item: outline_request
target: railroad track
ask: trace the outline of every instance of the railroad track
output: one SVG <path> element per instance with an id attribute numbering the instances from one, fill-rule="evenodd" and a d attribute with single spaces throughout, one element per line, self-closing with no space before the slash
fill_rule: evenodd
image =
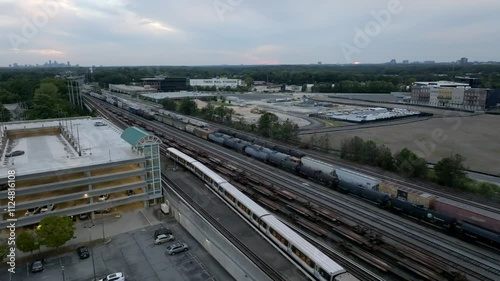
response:
<path id="1" fill-rule="evenodd" d="M 206 142 L 203 140 L 199 139 L 199 140 L 194 138 L 193 139 L 191 135 L 188 136 L 190 137 L 185 137 L 188 140 L 184 139 L 187 143 L 192 142 L 194 142 L 193 141 L 198 143 L 198 145 L 202 142 Z M 160 131 L 165 131 L 165 128 L 167 128 L 163 125 L 159 126 L 154 123 L 150 123 L 152 122 L 148 123 L 154 128 L 158 129 L 158 127 Z M 177 136 L 182 135 L 183 132 L 180 132 L 175 129 L 170 129 L 173 130 L 169 132 L 174 132 Z M 276 178 L 276 174 L 271 174 L 272 178 Z M 139 118 L 137 116 L 131 115 L 132 116 L 135 118 Z M 257 170 L 258 167 L 257 166 L 253 168 Z M 178 139 L 183 139 L 184 137 L 179 137 L 181 138 Z M 148 122 L 145 120 L 143 120 L 143 122 Z M 215 150 L 222 151 L 218 149 L 217 149 Z M 398 222 L 397 222 L 398 224 L 400 223 Z M 225 152 L 224 154 L 226 154 Z M 295 184 L 294 182 L 293 184 Z M 316 196 L 318 196 L 317 194 Z M 206 143 L 205 144 L 206 146 Z M 213 151 L 213 148 L 212 149 Z"/>
<path id="2" fill-rule="evenodd" d="M 162 175 L 162 181 L 171 188 L 177 193 L 191 206 L 199 213 L 214 227 L 235 246 L 256 265 L 273 280 L 282 281 L 288 281 L 280 273 L 275 270 L 270 266 L 265 261 L 261 259 L 259 255 L 253 251 L 242 242 L 234 235 L 224 227 L 221 223 L 202 207 L 185 192 L 173 182 L 169 179 L 166 176 Z"/>
<path id="3" fill-rule="evenodd" d="M 340 166 L 340 167 L 347 168 L 374 177 L 413 188 L 413 189 L 429 193 L 444 198 L 456 201 L 465 204 L 500 215 L 500 209 L 498 203 L 485 202 L 481 203 L 472 200 L 466 195 L 456 194 L 458 195 L 452 195 L 447 192 L 441 191 L 435 188 L 428 187 L 424 184 L 417 184 L 408 180 L 404 180 L 396 178 L 383 174 L 375 168 L 365 167 L 360 167 L 363 165 L 356 165 L 348 163 L 332 156 L 328 156 L 322 153 L 312 150 L 302 150 L 288 144 L 279 143 L 273 140 L 267 140 L 267 142 L 282 146 L 287 146 L 295 150 L 301 151 L 310 156 L 322 161 Z M 233 128 L 214 123 L 212 121 L 211 125 L 216 128 L 221 128 L 234 131 Z M 246 135 L 251 136 L 249 133 L 239 132 Z"/>

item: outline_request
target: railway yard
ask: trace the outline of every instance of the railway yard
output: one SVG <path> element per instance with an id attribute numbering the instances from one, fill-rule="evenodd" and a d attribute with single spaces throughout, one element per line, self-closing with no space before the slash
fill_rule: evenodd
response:
<path id="1" fill-rule="evenodd" d="M 213 170 L 257 203 L 288 223 L 299 232 L 304 232 L 306 239 L 360 280 L 380 280 L 379 276 L 386 280 L 498 280 L 500 276 L 500 248 L 495 239 L 476 239 L 476 243 L 469 243 L 460 238 L 472 239 L 472 235 L 456 235 L 456 220 L 452 220 L 453 226 L 449 224 L 446 215 L 444 221 L 409 218 L 419 216 L 414 213 L 401 215 L 392 208 L 394 201 L 382 195 L 352 191 L 357 187 L 351 187 L 340 180 L 340 189 L 331 175 L 324 173 L 308 174 L 306 169 L 288 163 L 284 165 L 268 165 L 270 159 L 266 158 L 267 165 L 257 159 L 260 152 L 248 150 L 249 145 L 240 140 L 231 149 L 206 140 L 212 132 L 205 128 L 179 129 L 179 125 L 167 126 L 145 115 L 141 116 L 93 98 L 87 98 L 87 102 L 108 119 L 120 127 L 136 126 L 141 127 L 160 137 L 163 142 L 162 153 L 169 147 L 178 149 Z M 459 196 L 449 196 L 443 193 L 438 195 L 482 210 L 498 218 L 500 213 L 497 207 L 474 203 Z M 264 268 L 276 280 L 291 280 L 287 271 L 285 277 L 279 268 Z M 334 159 L 316 152 L 307 151 L 307 155 L 323 161 L 337 165 Z M 258 254 L 248 246 L 241 245 L 249 256 Z M 382 179 L 407 184 L 389 177 L 378 175 Z M 182 196 L 193 197 L 186 192 L 176 189 Z M 374 197 L 381 198 L 376 205 L 373 200 L 363 200 Z M 228 226 L 218 225 L 222 234 Z M 292 151 L 288 151 L 293 159 L 299 158 Z M 276 264 L 259 260 L 270 267 Z M 412 188 L 423 190 L 416 183 Z M 467 224 L 464 220 L 461 227 L 466 229 Z M 165 182 L 171 181 L 170 177 L 164 177 Z M 222 224 L 215 220 L 212 224 Z M 423 189 L 424 192 L 436 192 Z M 257 263 L 259 258 L 253 257 Z M 171 177 L 176 177 L 174 172 Z"/>

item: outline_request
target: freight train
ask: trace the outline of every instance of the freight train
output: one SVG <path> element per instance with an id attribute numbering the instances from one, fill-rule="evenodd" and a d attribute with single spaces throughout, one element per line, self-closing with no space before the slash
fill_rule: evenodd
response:
<path id="1" fill-rule="evenodd" d="M 164 110 L 158 110 L 148 106 L 141 105 L 109 95 L 101 95 L 94 93 L 90 93 L 91 96 L 126 110 L 133 114 L 143 117 L 149 120 L 155 120 L 202 138 L 235 150 L 266 163 L 294 173 L 302 177 L 316 181 L 344 193 L 352 194 L 397 214 L 409 216 L 444 229 L 450 233 L 470 241 L 480 241 L 500 248 L 500 232 L 490 224 L 499 222 L 497 220 L 487 225 L 479 225 L 462 216 L 453 215 L 464 209 L 457 208 L 451 213 L 446 213 L 440 210 L 436 211 L 425 209 L 417 206 L 413 203 L 400 200 L 377 190 L 380 180 L 347 169 L 336 167 L 332 165 L 309 157 L 298 151 L 266 142 L 259 139 L 225 129 L 215 130 L 211 129 L 208 124 L 193 118 L 187 117 Z"/>
<path id="2" fill-rule="evenodd" d="M 343 280 L 352 281 L 358 280 L 348 272 L 340 265 L 327 256 L 279 220 L 265 209 L 261 207 L 224 179 L 201 163 L 174 148 L 168 148 L 167 151 L 169 157 L 180 164 L 193 173 L 202 180 L 238 212 L 254 225 L 276 245 L 285 252 L 308 272 L 318 280 L 323 281 L 339 281 Z"/>

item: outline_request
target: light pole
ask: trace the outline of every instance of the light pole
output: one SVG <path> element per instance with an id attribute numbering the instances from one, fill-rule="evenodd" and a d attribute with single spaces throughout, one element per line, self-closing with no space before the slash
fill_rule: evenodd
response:
<path id="1" fill-rule="evenodd" d="M 62 267 L 62 273 L 63 281 L 65 281 L 65 277 L 64 266 L 60 266 Z"/>
<path id="2" fill-rule="evenodd" d="M 95 263 L 93 250 L 93 246 L 91 244 L 90 248 L 91 246 L 91 255 L 92 259 L 93 271 L 94 280 L 97 280 L 96 276 Z M 90 225 L 89 228 L 89 243 L 92 243 L 92 235 L 91 231 L 92 227 Z"/>
<path id="3" fill-rule="evenodd" d="M 105 236 L 104 221 L 104 212 L 102 212 L 101 215 L 102 230 L 103 238 L 103 243 L 107 242 L 106 241 Z"/>

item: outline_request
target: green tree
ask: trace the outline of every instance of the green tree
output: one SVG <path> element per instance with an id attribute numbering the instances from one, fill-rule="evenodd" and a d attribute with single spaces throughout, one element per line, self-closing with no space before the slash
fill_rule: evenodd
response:
<path id="1" fill-rule="evenodd" d="M 387 146 L 383 145 L 378 147 L 378 155 L 376 161 L 376 165 L 386 170 L 392 171 L 395 167 L 394 166 L 394 159 L 391 151 Z"/>
<path id="2" fill-rule="evenodd" d="M 36 250 L 40 248 L 40 246 L 37 238 L 34 232 L 32 231 L 24 231 L 19 234 L 16 239 L 16 247 L 23 252 L 30 252 L 31 254 Z"/>
<path id="3" fill-rule="evenodd" d="M 179 106 L 179 113 L 187 115 L 195 115 L 197 111 L 197 105 L 195 101 L 189 98 L 186 98 L 182 100 Z"/>
<path id="4" fill-rule="evenodd" d="M 7 122 L 11 120 L 11 115 L 10 111 L 6 109 L 2 103 L 0 103 L 0 122 Z"/>
<path id="5" fill-rule="evenodd" d="M 364 141 L 361 137 L 356 136 L 350 139 L 346 139 L 342 140 L 341 145 L 341 158 L 352 160 L 358 162 L 360 162 L 362 158 L 363 147 L 364 145 Z"/>
<path id="6" fill-rule="evenodd" d="M 244 79 L 244 81 L 245 83 L 248 88 L 252 87 L 254 83 L 254 81 L 252 77 L 248 76 Z"/>
<path id="7" fill-rule="evenodd" d="M 61 97 L 57 87 L 51 83 L 43 83 L 35 92 L 32 102 L 32 107 L 27 111 L 28 119 L 41 119 L 56 118 L 61 117 L 64 115 L 69 115 L 65 101 Z"/>
<path id="8" fill-rule="evenodd" d="M 49 247 L 53 247 L 58 248 L 63 245 L 73 237 L 75 228 L 72 220 L 68 217 L 50 216 L 52 217 L 47 217 L 41 220 L 40 225 L 38 232 L 38 236 L 40 240 L 40 244 Z"/>
<path id="9" fill-rule="evenodd" d="M 463 188 L 463 183 L 467 180 L 467 176 L 465 172 L 465 168 L 464 163 L 466 159 L 465 157 L 459 154 L 455 154 L 455 155 L 441 159 L 434 167 L 435 174 L 436 176 L 436 180 L 439 184 L 452 187 Z"/>
<path id="10" fill-rule="evenodd" d="M 377 163 L 377 159 L 379 155 L 379 151 L 377 146 L 375 142 L 371 140 L 367 140 L 369 141 L 364 142 L 361 153 L 361 162 L 370 165 L 376 165 Z"/>
<path id="11" fill-rule="evenodd" d="M 278 118 L 275 114 L 267 112 L 264 112 L 261 116 L 258 121 L 258 126 L 257 126 L 259 134 L 265 137 L 270 137 L 271 135 L 271 130 L 274 124 L 278 122 Z"/>
<path id="12" fill-rule="evenodd" d="M 169 99 L 163 99 L 162 102 L 161 102 L 164 109 L 170 111 L 176 111 L 177 107 L 177 105 L 173 100 Z"/>
<path id="13" fill-rule="evenodd" d="M 394 158 L 395 160 L 395 165 L 400 173 L 409 177 L 422 178 L 426 178 L 428 170 L 427 165 L 425 159 L 419 157 L 409 149 L 405 148 L 395 154 Z"/>
<path id="14" fill-rule="evenodd" d="M 2 243 L 1 245 L 0 243 L 0 261 L 3 261 L 9 253 L 9 247 L 6 243 Z"/>
<path id="15" fill-rule="evenodd" d="M 10 92 L 11 91 L 5 90 L 7 89 L 0 88 L 0 103 L 6 104 L 15 103 L 19 101 L 20 101 L 20 99 L 18 95 Z"/>

